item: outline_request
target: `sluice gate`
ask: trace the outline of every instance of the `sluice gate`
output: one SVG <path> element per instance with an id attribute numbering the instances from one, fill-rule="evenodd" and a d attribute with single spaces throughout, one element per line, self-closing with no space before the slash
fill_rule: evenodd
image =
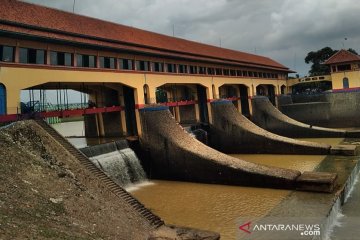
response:
<path id="1" fill-rule="evenodd" d="M 277 135 L 267 131 L 257 126 L 240 113 L 237 110 L 230 101 L 220 100 L 211 103 L 213 122 L 210 127 L 209 145 L 213 148 L 225 153 L 273 153 L 280 154 L 328 154 L 331 146 L 330 145 L 303 141 L 293 139 Z"/>
<path id="2" fill-rule="evenodd" d="M 209 147 L 197 140 L 185 131 L 174 119 L 167 107 L 157 107 L 149 106 L 140 110 L 140 117 L 142 129 L 142 135 L 140 139 L 142 147 L 150 152 L 152 178 L 208 183 L 249 186 L 292 189 L 296 188 L 305 189 L 306 184 L 317 185 L 325 184 L 327 186 L 317 187 L 315 191 L 331 191 L 335 182 L 336 174 L 321 175 L 321 179 L 318 183 L 317 177 L 312 176 L 312 182 L 305 181 L 309 175 L 305 174 L 301 175 L 299 171 L 273 167 L 252 163 L 229 156 Z"/>
<path id="3" fill-rule="evenodd" d="M 271 104 L 268 98 L 264 97 L 253 97 L 252 102 L 253 110 L 252 121 L 259 126 L 273 133 L 288 137 L 301 138 L 325 138 L 332 137 L 336 138 L 355 137 L 360 137 L 360 131 L 352 131 L 319 127 L 306 124 L 302 123 L 290 118 L 282 113 L 275 107 Z"/>

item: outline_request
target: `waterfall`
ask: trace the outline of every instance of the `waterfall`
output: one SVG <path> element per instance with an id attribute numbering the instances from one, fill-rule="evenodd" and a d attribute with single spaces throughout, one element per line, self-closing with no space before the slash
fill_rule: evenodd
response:
<path id="1" fill-rule="evenodd" d="M 360 163 L 357 163 L 354 169 L 350 175 L 346 183 L 345 182 L 344 190 L 342 194 L 344 196 L 339 196 L 333 206 L 330 213 L 325 222 L 323 225 L 325 231 L 321 239 L 322 240 L 331 240 L 332 235 L 335 227 L 340 225 L 341 227 L 342 223 L 341 221 L 344 216 L 342 212 L 342 205 L 346 203 L 349 199 L 351 196 L 358 181 L 360 173 Z"/>
<path id="2" fill-rule="evenodd" d="M 139 183 L 146 180 L 146 175 L 142 167 L 138 158 L 133 150 L 129 148 L 125 141 L 118 141 L 118 142 L 99 145 L 92 147 L 88 147 L 80 150 L 86 155 L 87 155 L 92 162 L 108 176 L 115 182 L 120 186 L 125 187 L 135 183 Z"/>

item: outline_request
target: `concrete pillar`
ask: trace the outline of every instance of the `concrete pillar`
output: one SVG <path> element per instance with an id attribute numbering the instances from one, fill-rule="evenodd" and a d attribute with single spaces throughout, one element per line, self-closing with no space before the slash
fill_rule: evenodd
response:
<path id="1" fill-rule="evenodd" d="M 99 114 L 96 114 L 97 123 L 99 136 L 101 137 L 105 137 L 105 131 L 103 117 L 102 113 L 97 113 Z"/>
<path id="2" fill-rule="evenodd" d="M 142 131 L 140 118 L 139 109 L 135 109 L 136 123 L 138 136 L 141 138 L 142 136 Z"/>
<path id="3" fill-rule="evenodd" d="M 195 111 L 195 117 L 197 122 L 200 122 L 200 119 L 199 106 L 200 105 L 196 104 L 194 105 Z"/>
<path id="4" fill-rule="evenodd" d="M 248 95 L 249 111 L 251 116 L 253 115 L 253 111 L 251 98 L 254 96 L 254 86 L 252 85 L 250 90 L 250 88 L 246 89 L 248 90 Z"/>
<path id="5" fill-rule="evenodd" d="M 240 113 L 242 108 L 241 107 L 240 92 L 239 86 L 235 85 L 234 87 L 236 90 L 236 95 L 238 99 L 237 100 L 237 108 Z"/>
<path id="6" fill-rule="evenodd" d="M 179 106 L 175 106 L 174 109 L 174 113 L 173 114 L 177 122 L 180 122 L 181 120 L 180 111 Z"/>

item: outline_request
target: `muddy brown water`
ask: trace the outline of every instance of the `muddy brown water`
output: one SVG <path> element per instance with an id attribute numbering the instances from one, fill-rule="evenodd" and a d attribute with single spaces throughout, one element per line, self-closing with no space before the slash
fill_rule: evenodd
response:
<path id="1" fill-rule="evenodd" d="M 264 216 L 283 200 L 291 192 L 288 190 L 282 190 L 259 188 L 190 183 L 184 182 L 151 180 L 151 184 L 144 184 L 140 187 L 131 189 L 131 194 L 141 201 L 148 208 L 165 220 L 166 223 L 197 228 L 219 232 L 224 240 L 231 240 L 236 239 L 238 228 L 237 219 L 245 216 L 254 219 L 260 218 Z M 307 171 L 311 171 L 326 157 L 317 155 L 282 155 L 260 154 L 236 154 L 232 156 L 248 161 L 261 164 L 298 170 L 302 172 Z M 84 126 L 82 122 L 66 123 L 56 124 L 52 126 L 64 136 L 74 136 L 68 139 L 76 146 L 81 147 L 98 144 L 104 142 L 111 141 L 111 139 L 89 139 L 78 137 L 84 135 Z M 344 139 L 336 138 L 322 138 L 318 139 L 299 139 L 310 141 L 326 143 L 332 145 L 339 143 Z"/>

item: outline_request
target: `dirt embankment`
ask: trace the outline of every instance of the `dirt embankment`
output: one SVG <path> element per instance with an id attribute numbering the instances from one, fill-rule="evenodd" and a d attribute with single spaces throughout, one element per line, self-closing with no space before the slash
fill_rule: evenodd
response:
<path id="1" fill-rule="evenodd" d="M 0 213 L 0 239 L 40 239 L 44 238 L 59 239 L 146 239 L 153 230 L 149 223 L 129 208 L 126 203 L 108 191 L 103 184 L 96 179 L 65 150 L 34 122 L 29 121 L 17 123 L 5 129 L 0 130 Z"/>
<path id="2" fill-rule="evenodd" d="M 16 123 L 0 130 L 0 240 L 11 239 L 109 239 L 132 240 L 142 239 L 157 240 L 173 240 L 193 239 L 214 240 L 219 239 L 219 235 L 215 233 L 174 227 L 164 225 L 156 229 L 124 200 L 111 193 L 102 182 L 97 179 L 45 131 L 33 121 L 26 121 Z"/>

